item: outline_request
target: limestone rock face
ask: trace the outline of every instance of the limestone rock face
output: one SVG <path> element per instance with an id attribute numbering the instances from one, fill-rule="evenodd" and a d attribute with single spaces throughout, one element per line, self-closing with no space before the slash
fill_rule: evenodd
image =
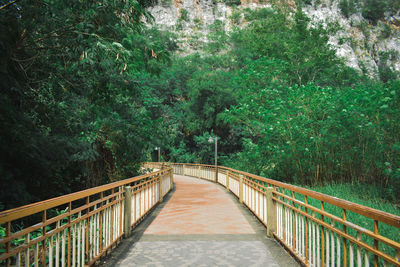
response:
<path id="1" fill-rule="evenodd" d="M 384 21 L 380 21 L 375 26 L 368 23 L 359 12 L 348 18 L 344 17 L 338 5 L 339 0 L 318 0 L 309 5 L 304 6 L 303 10 L 312 21 L 311 26 L 320 23 L 326 27 L 334 25 L 336 29 L 332 32 L 329 43 L 337 50 L 337 55 L 344 58 L 347 65 L 359 70 L 366 69 L 371 76 L 377 76 L 379 64 L 385 64 L 393 70 L 400 71 L 400 15 L 387 15 Z M 239 12 L 245 8 L 253 9 L 271 7 L 270 1 L 242 0 L 234 5 L 229 5 L 219 0 L 160 0 L 158 4 L 148 9 L 153 16 L 157 27 L 174 32 L 178 35 L 179 44 L 182 54 L 189 54 L 201 49 L 201 44 L 207 42 L 207 36 L 210 26 L 217 20 L 221 22 L 228 34 L 234 26 L 232 14 Z M 247 22 L 241 17 L 239 21 L 239 27 L 245 26 Z M 295 8 L 295 2 L 290 0 L 285 2 L 291 7 Z M 386 34 L 389 28 L 390 35 Z"/>

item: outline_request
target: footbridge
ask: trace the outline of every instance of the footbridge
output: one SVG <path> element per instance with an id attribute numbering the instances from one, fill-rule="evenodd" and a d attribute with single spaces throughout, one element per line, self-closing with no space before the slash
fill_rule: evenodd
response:
<path id="1" fill-rule="evenodd" d="M 400 217 L 306 189 L 229 168 L 208 165 L 173 163 L 145 163 L 142 168 L 148 170 L 147 174 L 6 211 L 0 212 L 0 266 L 89 266 L 97 264 L 103 266 L 325 266 L 400 266 Z"/>

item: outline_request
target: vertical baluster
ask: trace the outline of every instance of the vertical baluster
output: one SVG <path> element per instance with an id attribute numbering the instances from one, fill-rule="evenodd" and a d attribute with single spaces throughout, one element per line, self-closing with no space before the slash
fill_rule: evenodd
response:
<path id="1" fill-rule="evenodd" d="M 322 267 L 326 266 L 325 265 L 325 241 L 324 228 L 325 227 L 321 226 L 321 258 L 321 263 Z M 321 210 L 324 211 L 324 203 L 325 202 L 321 201 Z M 321 214 L 321 219 L 324 223 L 324 215 Z"/>
<path id="2" fill-rule="evenodd" d="M 330 244 L 329 231 L 327 227 L 325 232 L 326 240 L 326 266 L 330 267 Z"/>
<path id="3" fill-rule="evenodd" d="M 279 209 L 279 235 L 282 240 L 283 238 L 283 216 L 282 212 L 283 212 L 282 206 L 284 205 L 280 204 L 278 205 Z"/>
<path id="4" fill-rule="evenodd" d="M 374 234 L 377 235 L 378 235 L 378 221 L 376 220 L 374 220 Z M 374 248 L 377 250 L 379 250 L 379 245 L 378 240 L 374 239 Z M 377 267 L 378 265 L 378 256 L 376 255 L 374 255 L 374 267 Z"/>
<path id="5" fill-rule="evenodd" d="M 44 238 L 42 242 L 41 241 L 42 247 L 41 262 L 42 266 L 45 266 L 46 264 L 46 239 Z M 47 217 L 47 213 L 46 210 L 43 210 L 42 219 L 43 226 L 42 229 L 42 236 L 45 236 L 47 232 L 45 224 L 46 224 Z M 18 264 L 17 266 L 19 266 Z"/>
<path id="6" fill-rule="evenodd" d="M 99 214 L 96 210 L 97 210 L 97 205 L 95 208 L 96 214 L 95 212 L 94 217 L 94 226 L 93 224 L 94 229 L 94 233 L 93 239 L 94 237 L 93 257 L 96 257 L 98 255 L 99 241 L 99 227 L 98 229 L 99 223 Z"/>
<path id="7" fill-rule="evenodd" d="M 8 237 L 11 235 L 11 221 L 8 221 L 6 225 L 6 231 L 5 236 Z M 6 242 L 5 247 L 5 252 L 8 253 L 10 252 L 11 248 L 11 242 L 9 241 L 10 242 Z M 7 267 L 10 266 L 11 262 L 11 260 L 9 256 L 6 260 L 5 258 L 5 264 Z"/>
<path id="8" fill-rule="evenodd" d="M 306 264 L 308 264 L 309 260 L 308 249 L 308 245 L 309 241 L 308 236 L 308 220 L 306 216 L 305 219 L 305 248 Z M 307 196 L 304 196 L 305 200 L 304 201 L 306 205 L 308 204 L 308 200 Z M 308 209 L 306 208 L 305 207 L 305 212 L 308 213 Z"/>
<path id="9" fill-rule="evenodd" d="M 99 228 L 99 232 L 100 238 L 99 236 L 99 241 L 100 249 L 99 247 L 100 253 L 103 251 L 103 230 L 104 216 L 104 212 L 103 208 L 104 204 L 103 202 L 104 192 L 100 192 L 100 213 L 99 217 L 100 223 Z M 79 256 L 79 251 L 78 254 Z M 79 235 L 79 232 L 78 233 Z M 79 263 L 78 264 L 79 266 Z"/>
<path id="10" fill-rule="evenodd" d="M 105 246 L 104 246 L 105 248 L 108 247 L 109 243 L 109 236 L 110 230 L 109 225 L 110 227 L 109 221 L 110 215 L 109 211 L 110 213 L 110 208 L 106 208 L 108 209 L 105 209 L 105 223 L 104 227 L 105 231 L 105 239 L 104 237 L 105 242 Z M 107 201 L 107 205 L 109 202 L 110 201 Z"/>
<path id="11" fill-rule="evenodd" d="M 150 187 L 148 183 L 147 188 L 147 202 L 146 200 L 147 205 L 146 212 L 150 209 Z M 166 190 L 163 190 L 163 192 L 166 192 Z M 163 181 L 164 183 L 164 180 L 162 176 Z"/>
<path id="12" fill-rule="evenodd" d="M 350 267 L 354 267 L 354 257 L 353 246 L 351 242 L 349 242 L 349 265 Z"/>
<path id="13" fill-rule="evenodd" d="M 60 236 L 58 231 L 56 234 L 55 251 L 56 249 L 55 258 L 55 266 L 57 267 L 59 266 L 60 258 L 60 248 L 59 250 L 60 244 Z M 60 221 L 57 221 L 57 222 L 56 226 L 57 225 L 56 229 L 57 231 L 60 227 Z"/>
<path id="14" fill-rule="evenodd" d="M 287 229 L 288 227 L 288 239 L 287 244 L 288 242 L 289 247 L 292 247 L 292 239 L 293 241 L 292 236 L 292 213 L 290 208 L 288 206 L 287 212 L 288 224 Z"/>
<path id="15" fill-rule="evenodd" d="M 69 209 L 68 224 L 68 228 L 66 229 L 67 233 L 67 266 L 70 267 L 71 265 L 71 230 L 72 212 L 72 202 L 69 202 L 68 211 Z"/>
<path id="16" fill-rule="evenodd" d="M 334 233 L 335 232 L 331 231 L 331 256 L 332 266 L 334 267 L 335 265 L 335 246 Z M 332 219 L 331 226 L 334 227 L 334 225 L 335 227 L 334 222 Z"/>
<path id="17" fill-rule="evenodd" d="M 62 236 L 61 237 L 61 266 L 64 267 L 65 267 L 66 249 L 66 237 L 65 239 L 66 230 L 64 230 L 60 232 Z"/>
<path id="18" fill-rule="evenodd" d="M 37 267 L 39 266 L 39 243 L 37 243 L 33 246 L 35 247 L 34 250 L 34 266 Z"/>
<path id="19" fill-rule="evenodd" d="M 48 257 L 49 257 L 48 261 L 49 263 L 49 267 L 53 267 L 53 235 L 51 235 L 48 240 L 49 244 L 49 253 Z"/>
<path id="20" fill-rule="evenodd" d="M 98 256 L 101 252 L 101 248 L 102 237 L 101 235 L 102 231 L 100 221 L 101 223 L 101 214 L 100 210 L 97 214 L 97 223 L 96 228 L 97 236 L 97 241 L 96 256 Z"/>
<path id="21" fill-rule="evenodd" d="M 275 203 L 276 213 L 276 228 L 275 226 L 276 232 L 278 237 L 281 237 L 280 232 L 280 205 L 279 203 Z"/>
<path id="22" fill-rule="evenodd" d="M 312 250 L 312 238 L 311 233 L 312 235 L 311 221 L 312 220 L 308 219 L 308 256 L 309 264 L 312 265 L 312 254 L 311 256 Z"/>
<path id="23" fill-rule="evenodd" d="M 286 211 L 285 207 L 282 203 L 281 207 L 282 205 L 282 224 L 283 236 L 283 240 L 286 241 L 286 234 L 287 236 L 286 229 L 286 219 L 285 215 Z M 281 199 L 284 203 L 285 202 L 285 198 L 283 197 L 281 197 Z M 282 189 L 282 193 L 285 194 L 285 189 Z"/>
<path id="24" fill-rule="evenodd" d="M 29 250 L 30 252 L 29 246 L 30 240 L 30 236 L 29 232 L 26 236 L 26 241 L 27 247 L 25 251 L 25 267 L 31 266 L 30 265 L 30 254 Z"/>
<path id="25" fill-rule="evenodd" d="M 72 266 L 75 267 L 76 265 L 76 224 L 75 224 L 71 226 L 72 236 Z"/>
<path id="26" fill-rule="evenodd" d="M 257 190 L 257 194 L 258 208 L 258 214 L 259 218 L 263 219 L 262 218 L 261 213 L 261 194 L 259 190 L 258 192 Z M 260 190 L 260 188 L 258 189 Z"/>
<path id="27" fill-rule="evenodd" d="M 21 258 L 21 254 L 19 251 L 16 256 L 16 266 L 20 267 L 21 265 L 22 267 Z"/>
<path id="28" fill-rule="evenodd" d="M 114 224 L 115 226 L 115 231 L 114 240 L 118 240 L 117 239 L 119 236 L 120 235 L 119 230 L 118 223 L 119 225 L 119 208 L 120 204 L 118 201 L 114 210 L 115 214 Z"/>
<path id="29" fill-rule="evenodd" d="M 320 229 L 321 229 L 319 225 L 315 226 L 318 228 L 316 228 L 317 234 L 317 250 L 316 248 L 317 252 L 317 266 L 321 266 L 320 248 Z"/>
<path id="30" fill-rule="evenodd" d="M 251 189 L 249 185 L 247 183 L 246 187 L 248 192 L 247 193 L 247 203 L 250 209 L 251 209 Z"/>
<path id="31" fill-rule="evenodd" d="M 294 246 L 296 253 L 300 255 L 299 250 L 299 214 L 296 212 L 294 215 L 295 226 L 296 230 L 295 228 L 295 235 L 294 233 L 295 237 L 296 241 L 295 240 Z"/>
<path id="32" fill-rule="evenodd" d="M 108 208 L 105 208 L 103 214 L 104 218 L 103 225 L 103 251 L 105 250 L 108 244 Z M 108 205 L 108 199 L 105 204 L 106 205 Z"/>
<path id="33" fill-rule="evenodd" d="M 267 222 L 267 209 L 266 196 L 267 195 L 263 194 L 263 221 L 266 222 Z"/>
<path id="34" fill-rule="evenodd" d="M 108 247 L 111 243 L 112 229 L 113 224 L 112 223 L 112 207 L 114 206 L 110 206 L 108 209 Z"/>
<path id="35" fill-rule="evenodd" d="M 85 224 L 85 220 L 83 220 L 81 221 L 82 241 L 81 258 L 81 265 L 84 266 L 85 264 L 85 232 L 86 234 L 85 228 L 86 230 Z"/>
<path id="36" fill-rule="evenodd" d="M 244 203 L 248 203 L 248 195 L 247 188 L 248 190 L 246 183 L 243 183 L 243 201 Z"/>
<path id="37" fill-rule="evenodd" d="M 357 261 L 358 267 L 361 267 L 362 265 L 361 251 L 361 247 L 357 245 Z M 357 232 L 357 240 L 360 241 L 361 241 L 361 233 L 359 232 Z"/>
<path id="38" fill-rule="evenodd" d="M 286 207 L 285 210 L 285 240 L 286 244 L 290 247 L 290 239 L 289 224 L 290 226 L 289 217 L 289 213 L 288 215 L 289 208 Z"/>
<path id="39" fill-rule="evenodd" d="M 98 207 L 94 206 L 94 210 L 93 211 L 94 213 L 92 217 L 93 217 L 92 221 L 93 225 L 93 231 L 92 233 L 93 237 L 92 254 L 92 258 L 96 257 L 97 253 L 96 254 L 97 248 L 97 211 L 96 213 L 97 208 Z"/>
<path id="40" fill-rule="evenodd" d="M 337 241 L 337 265 L 340 266 L 341 262 L 341 254 L 340 239 L 340 235 L 338 234 L 336 235 Z"/>
<path id="41" fill-rule="evenodd" d="M 294 210 L 292 210 L 292 227 L 293 231 L 292 236 L 292 248 L 294 251 L 298 251 L 296 249 L 296 237 L 297 231 L 296 226 L 297 226 L 295 218 L 294 218 L 296 214 Z M 292 193 L 292 199 L 295 199 L 295 194 L 293 190 Z M 293 200 L 292 203 L 293 208 L 295 208 L 295 203 Z"/>
<path id="42" fill-rule="evenodd" d="M 133 202 L 134 212 L 134 218 L 133 223 L 135 224 L 137 220 L 137 193 L 134 193 L 132 198 Z M 157 195 L 156 193 L 157 203 L 159 199 L 158 187 L 156 187 Z"/>
<path id="43" fill-rule="evenodd" d="M 347 242 L 345 238 L 343 237 L 342 236 L 343 242 L 343 267 L 347 267 Z M 342 211 L 342 217 L 345 222 L 347 219 L 346 211 L 344 208 Z M 344 224 L 343 226 L 343 232 L 346 233 L 347 233 L 347 228 Z"/>
<path id="44" fill-rule="evenodd" d="M 301 239 L 302 245 L 301 243 L 302 248 L 302 252 L 303 260 L 306 260 L 306 251 L 305 238 L 306 240 L 305 231 L 305 216 L 301 216 L 301 229 L 302 227 L 301 231 L 302 233 Z"/>
<path id="45" fill-rule="evenodd" d="M 106 209 L 103 209 L 102 212 L 102 225 L 100 229 L 101 229 L 101 241 L 100 239 L 101 248 L 100 252 L 101 254 L 104 250 L 106 246 L 106 222 Z"/>
<path id="46" fill-rule="evenodd" d="M 88 218 L 89 230 L 89 245 L 88 258 L 89 260 L 93 258 L 93 216 L 91 216 Z"/>
<path id="47" fill-rule="evenodd" d="M 139 195 L 140 205 L 139 210 L 140 208 L 139 213 L 139 218 L 140 218 L 144 215 L 143 213 L 144 209 L 143 206 L 144 208 L 143 204 L 144 200 L 143 197 L 144 193 L 142 192 L 144 192 L 142 187 L 141 185 Z"/>
<path id="48" fill-rule="evenodd" d="M 119 195 L 119 207 L 118 214 L 119 224 L 118 233 L 118 237 L 122 234 L 122 230 L 123 224 L 122 226 L 123 218 L 123 203 L 121 199 L 122 199 L 122 186 L 120 186 L 118 191 Z"/>
<path id="49" fill-rule="evenodd" d="M 256 191 L 253 187 L 249 187 L 251 188 L 251 206 L 254 214 L 257 215 L 256 208 Z M 254 186 L 254 182 L 253 184 L 250 185 Z"/>
<path id="50" fill-rule="evenodd" d="M 294 237 L 293 221 L 293 210 L 291 209 L 289 209 L 290 226 L 290 245 L 294 250 L 294 241 L 293 243 Z"/>
<path id="51" fill-rule="evenodd" d="M 316 266 L 316 228 L 315 230 L 316 226 L 316 225 L 314 221 L 312 221 L 312 232 L 313 248 L 312 252 L 313 256 L 313 265 Z M 313 212 L 313 217 L 315 217 L 315 212 Z"/>
<path id="52" fill-rule="evenodd" d="M 76 255 L 77 259 L 77 265 L 78 267 L 81 266 L 80 259 L 81 242 L 81 235 L 80 222 L 79 222 L 74 225 L 76 225 L 77 239 L 77 251 Z M 80 219 L 81 215 L 79 211 L 78 219 Z"/>
<path id="53" fill-rule="evenodd" d="M 113 204 L 112 205 L 110 209 L 111 218 L 110 216 L 110 222 L 112 222 L 110 226 L 110 239 L 112 243 L 113 239 L 113 238 L 115 234 L 115 206 L 117 205 Z M 117 199 L 115 197 L 111 198 L 111 202 L 115 202 L 113 201 Z M 114 194 L 114 188 L 113 188 L 111 193 Z M 131 211 L 131 215 L 133 215 L 132 209 Z"/>
<path id="54" fill-rule="evenodd" d="M 365 257 L 365 265 L 363 266 L 368 267 L 369 267 L 369 254 L 367 250 L 365 250 L 364 259 Z"/>
<path id="55" fill-rule="evenodd" d="M 138 199 L 138 218 L 137 216 L 138 220 L 139 220 L 141 216 L 141 189 L 139 185 L 138 188 L 138 193 L 137 191 Z M 159 189 L 160 191 L 160 188 Z"/>

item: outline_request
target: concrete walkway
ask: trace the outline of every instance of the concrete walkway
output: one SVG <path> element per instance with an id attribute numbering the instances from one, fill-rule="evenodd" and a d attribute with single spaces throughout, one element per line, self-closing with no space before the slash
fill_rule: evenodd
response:
<path id="1" fill-rule="evenodd" d="M 245 207 L 240 205 L 235 197 L 226 191 L 222 186 L 203 180 L 184 176 L 174 175 L 175 189 L 139 226 L 135 228 L 132 237 L 124 240 L 101 265 L 106 266 L 217 266 L 300 266 L 274 239 L 267 238 L 265 228 Z"/>

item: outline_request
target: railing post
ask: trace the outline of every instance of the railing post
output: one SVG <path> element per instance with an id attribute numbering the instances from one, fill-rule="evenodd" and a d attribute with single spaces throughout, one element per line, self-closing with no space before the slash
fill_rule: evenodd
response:
<path id="1" fill-rule="evenodd" d="M 275 230 L 275 213 L 273 201 L 272 196 L 273 198 L 273 187 L 268 187 L 266 192 L 267 202 L 267 236 L 269 237 L 273 237 L 273 234 Z"/>
<path id="2" fill-rule="evenodd" d="M 161 173 L 160 175 L 159 180 L 159 202 L 163 202 L 163 195 L 162 184 L 163 180 L 162 182 L 163 178 Z"/>
<path id="3" fill-rule="evenodd" d="M 243 202 L 243 175 L 239 175 L 239 200 L 242 205 Z"/>
<path id="4" fill-rule="evenodd" d="M 173 187 L 173 175 L 174 171 L 173 173 L 173 168 L 171 168 L 170 175 L 170 188 L 172 191 Z"/>
<path id="5" fill-rule="evenodd" d="M 132 203 L 131 186 L 125 186 L 124 189 L 124 198 L 125 196 L 124 203 L 124 236 L 127 237 L 130 235 L 131 231 L 131 209 Z"/>
<path id="6" fill-rule="evenodd" d="M 198 179 L 201 179 L 201 167 L 199 164 L 198 169 Z"/>
<path id="7" fill-rule="evenodd" d="M 185 166 L 183 163 L 182 168 L 182 174 L 184 177 L 185 173 Z"/>
<path id="8" fill-rule="evenodd" d="M 229 192 L 229 179 L 230 181 L 229 176 L 229 171 L 227 171 L 226 174 L 226 188 Z"/>

